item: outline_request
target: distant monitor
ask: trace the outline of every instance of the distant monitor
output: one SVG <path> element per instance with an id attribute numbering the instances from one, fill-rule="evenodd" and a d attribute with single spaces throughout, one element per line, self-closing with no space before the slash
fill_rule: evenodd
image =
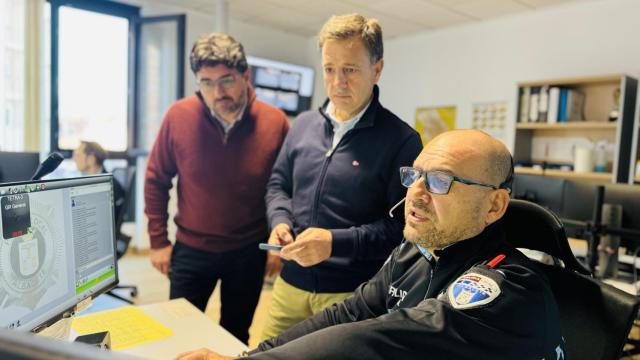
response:
<path id="1" fill-rule="evenodd" d="M 297 111 L 299 100 L 297 93 L 279 92 L 278 91 L 276 101 L 277 107 L 278 107 L 284 110 L 293 112 Z"/>
<path id="2" fill-rule="evenodd" d="M 39 158 L 39 154 L 35 152 L 0 152 L 0 183 L 30 180 L 35 171 L 40 163 Z"/>
<path id="3" fill-rule="evenodd" d="M 70 179 L 0 184 L 0 327 L 29 331 L 36 331 L 54 322 L 74 309 L 76 304 L 90 297 L 95 297 L 118 283 L 115 242 L 115 230 L 112 175 L 100 175 L 88 177 Z"/>
<path id="4" fill-rule="evenodd" d="M 310 109 L 313 91 L 314 71 L 311 67 L 297 65 L 266 59 L 249 56 L 247 58 L 252 74 L 252 82 L 255 89 L 257 98 L 281 109 L 289 115 L 296 115 L 302 112 Z"/>

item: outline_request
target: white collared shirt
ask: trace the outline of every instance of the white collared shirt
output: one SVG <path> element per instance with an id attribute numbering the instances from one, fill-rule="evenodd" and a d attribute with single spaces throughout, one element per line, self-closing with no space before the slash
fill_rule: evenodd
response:
<path id="1" fill-rule="evenodd" d="M 214 118 L 220 123 L 223 128 L 225 134 L 228 134 L 230 130 L 242 117 L 244 113 L 247 103 L 245 103 L 242 108 L 237 117 L 231 122 L 227 122 L 217 116 L 217 115 L 213 109 L 210 109 L 210 112 L 213 117 Z"/>
<path id="2" fill-rule="evenodd" d="M 332 144 L 332 150 L 336 148 L 337 145 L 345 134 L 350 130 L 354 128 L 357 123 L 361 118 L 370 105 L 371 101 L 357 114 L 353 117 L 345 121 L 341 121 L 337 120 L 335 113 L 335 108 L 332 102 L 330 100 L 326 109 L 326 113 L 330 120 L 333 126 L 333 130 L 334 134 Z"/>

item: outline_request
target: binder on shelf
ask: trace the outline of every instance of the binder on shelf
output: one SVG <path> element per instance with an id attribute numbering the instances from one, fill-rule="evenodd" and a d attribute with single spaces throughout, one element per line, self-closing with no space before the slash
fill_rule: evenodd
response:
<path id="1" fill-rule="evenodd" d="M 523 122 L 524 123 L 529 121 L 529 103 L 531 94 L 531 90 L 530 87 L 525 87 L 521 89 L 520 99 L 520 103 L 519 122 Z"/>
<path id="2" fill-rule="evenodd" d="M 561 88 L 560 91 L 559 107 L 558 112 L 558 120 L 563 123 L 567 121 L 566 113 L 567 101 L 568 89 L 566 88 Z"/>
<path id="3" fill-rule="evenodd" d="M 585 95 L 577 90 L 569 89 L 567 96 L 566 115 L 567 121 L 580 121 L 584 120 L 584 113 Z"/>
<path id="4" fill-rule="evenodd" d="M 540 88 L 539 100 L 538 111 L 539 112 L 538 119 L 539 122 L 547 122 L 547 118 L 549 106 L 549 85 L 545 85 Z"/>
<path id="5" fill-rule="evenodd" d="M 532 122 L 538 122 L 539 116 L 539 97 L 540 89 L 539 87 L 535 87 L 531 89 L 531 94 L 529 104 L 529 121 Z"/>
<path id="6" fill-rule="evenodd" d="M 548 106 L 547 121 L 550 125 L 558 122 L 559 108 L 561 88 L 557 87 L 551 87 L 549 90 L 549 97 Z"/>

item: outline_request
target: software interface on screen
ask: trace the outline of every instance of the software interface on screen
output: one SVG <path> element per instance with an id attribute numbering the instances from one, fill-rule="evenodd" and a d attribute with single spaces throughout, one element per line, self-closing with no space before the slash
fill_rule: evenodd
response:
<path id="1" fill-rule="evenodd" d="M 55 317 L 86 298 L 99 293 L 117 281 L 112 185 L 110 175 L 82 178 L 0 185 L 0 327 L 31 330 Z"/>

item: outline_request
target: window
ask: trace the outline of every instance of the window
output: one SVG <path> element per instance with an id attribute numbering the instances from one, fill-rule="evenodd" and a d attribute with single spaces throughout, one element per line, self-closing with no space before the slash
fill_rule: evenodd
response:
<path id="1" fill-rule="evenodd" d="M 137 8 L 111 2 L 79 0 L 52 0 L 52 22 L 59 35 L 53 39 L 52 78 L 52 149 L 57 150 L 66 150 L 67 155 L 78 146 L 81 140 L 96 141 L 109 151 L 124 154 L 133 143 L 131 128 L 133 103 L 132 54 L 133 19 L 139 14 Z"/>
<path id="2" fill-rule="evenodd" d="M 24 37 L 25 4 L 24 0 L 0 0 L 0 111 L 0 151 L 24 151 L 25 128 L 24 123 Z"/>

